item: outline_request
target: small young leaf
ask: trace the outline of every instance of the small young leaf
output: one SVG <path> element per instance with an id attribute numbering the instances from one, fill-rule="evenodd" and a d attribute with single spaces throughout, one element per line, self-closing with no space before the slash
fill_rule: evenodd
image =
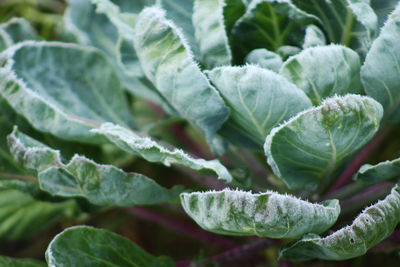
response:
<path id="1" fill-rule="evenodd" d="M 36 260 L 30 259 L 12 258 L 4 256 L 0 256 L 0 266 L 15 267 L 46 267 L 47 265 L 43 262 L 38 261 Z"/>
<path id="2" fill-rule="evenodd" d="M 92 204 L 101 205 L 130 206 L 162 203 L 174 200 L 181 191 L 181 187 L 175 187 L 169 190 L 162 187 L 152 180 L 143 175 L 135 173 L 127 173 L 111 165 L 100 165 L 82 156 L 76 155 L 66 164 L 62 162 L 59 150 L 54 150 L 39 142 L 21 133 L 15 128 L 8 138 L 10 149 L 16 160 L 22 164 L 28 169 L 37 172 L 40 188 L 55 196 L 72 197 L 83 197 L 88 199 Z"/>
<path id="3" fill-rule="evenodd" d="M 96 136 L 88 130 L 106 121 L 115 122 L 129 127 L 134 125 L 133 120 L 119 81 L 111 65 L 102 54 L 96 49 L 71 44 L 46 42 L 34 42 L 28 41 L 12 47 L 3 53 L 0 61 L 6 64 L 0 71 L 0 95 L 5 98 L 15 111 L 26 118 L 35 129 L 50 133 L 62 139 L 93 143 L 98 143 L 104 140 Z"/>
<path id="4" fill-rule="evenodd" d="M 160 92 L 176 110 L 179 116 L 186 119 L 199 128 L 210 143 L 214 134 L 221 126 L 225 122 L 229 115 L 229 110 L 226 106 L 216 90 L 210 84 L 204 75 L 194 61 L 190 50 L 180 30 L 171 22 L 165 18 L 165 12 L 158 8 L 154 7 L 144 9 L 140 14 L 135 25 L 134 42 L 135 48 L 138 55 L 144 71 L 146 75 L 153 83 Z"/>
<path id="5" fill-rule="evenodd" d="M 235 235 L 256 235 L 261 237 L 280 238 L 296 238 L 301 236 L 306 233 L 321 233 L 325 231 L 334 224 L 340 213 L 340 208 L 338 200 L 328 200 L 320 204 L 315 204 L 287 195 L 282 195 L 271 191 L 265 193 L 253 194 L 249 192 L 239 191 L 232 191 L 228 189 L 221 191 L 182 193 L 180 196 L 182 205 L 187 214 L 201 226 L 205 230 L 220 234 Z"/>
<path id="6" fill-rule="evenodd" d="M 261 48 L 259 49 L 255 49 L 253 50 L 246 56 L 245 61 L 247 63 L 257 65 L 263 68 L 271 70 L 277 73 L 278 73 L 283 63 L 282 59 L 279 54 L 266 50 L 268 49 Z"/>
<path id="7" fill-rule="evenodd" d="M 280 126 L 273 129 L 266 139 L 264 147 L 268 162 L 275 174 L 283 180 L 289 188 L 296 189 L 307 188 L 313 190 L 318 184 L 327 185 L 331 182 L 328 178 L 345 160 L 369 141 L 377 131 L 383 114 L 382 106 L 372 98 L 356 95 L 347 95 L 343 97 L 334 97 L 327 99 L 318 107 L 310 109 L 299 114 Z"/>
<path id="8" fill-rule="evenodd" d="M 360 80 L 360 59 L 357 53 L 350 49 L 343 46 L 335 45 L 321 46 L 309 48 L 294 56 L 289 58 L 283 65 L 280 74 L 296 85 L 305 92 L 312 101 L 314 105 L 318 105 L 326 98 L 336 95 L 343 95 L 349 93 L 361 93 L 362 87 Z"/>
<path id="9" fill-rule="evenodd" d="M 303 45 L 303 49 L 304 49 L 316 46 L 321 46 L 326 45 L 326 40 L 324 34 L 317 26 L 313 25 L 308 25 L 305 31 L 305 35 Z"/>
<path id="10" fill-rule="evenodd" d="M 75 215 L 78 209 L 76 203 L 72 200 L 54 203 L 35 200 L 30 196 L 18 191 L 0 189 L 0 239 L 13 240 L 22 239 L 34 235 L 52 225 L 56 222 L 63 218 L 76 216 Z"/>
<path id="11" fill-rule="evenodd" d="M 366 164 L 361 167 L 354 178 L 354 180 L 365 183 L 372 184 L 380 183 L 381 182 L 400 178 L 400 157 L 391 161 L 387 161 L 374 165 Z"/>
<path id="12" fill-rule="evenodd" d="M 228 183 L 232 182 L 232 176 L 224 166 L 217 160 L 213 160 L 195 159 L 190 156 L 181 150 L 175 148 L 171 149 L 167 148 L 147 137 L 142 137 L 129 130 L 118 125 L 114 125 L 110 123 L 105 123 L 100 128 L 91 130 L 94 132 L 103 135 L 120 148 L 129 153 L 142 157 L 148 161 L 153 162 L 158 162 L 168 166 L 172 164 L 179 164 L 198 171 L 212 171 L 217 175 L 219 179 L 223 180 Z"/>
<path id="13" fill-rule="evenodd" d="M 49 267 L 89 266 L 118 266 L 135 267 L 139 266 L 148 267 L 170 267 L 175 266 L 171 259 L 164 257 L 155 257 L 149 254 L 138 246 L 127 239 L 123 237 L 106 230 L 98 229 L 86 226 L 74 226 L 66 229 L 55 237 L 49 245 L 46 251 L 46 260 Z"/>
<path id="14" fill-rule="evenodd" d="M 265 140 L 265 138 L 272 128 L 287 120 L 295 115 L 299 112 L 311 107 L 311 103 L 305 94 L 295 86 L 279 75 L 271 71 L 255 66 L 245 66 L 243 67 L 220 67 L 207 72 L 208 77 L 217 88 L 232 109 L 231 118 L 243 134 L 255 142 L 261 147 Z"/>
<path id="15" fill-rule="evenodd" d="M 400 103 L 400 92 L 398 89 L 400 85 L 400 79 L 399 75 L 400 71 L 400 52 L 396 47 L 400 40 L 400 3 L 390 16 L 384 27 L 383 27 L 379 36 L 372 45 L 367 55 L 365 62 L 361 69 L 361 79 L 366 93 L 378 101 L 383 105 L 385 112 L 392 120 L 399 121 L 400 117 L 400 111 L 399 107 Z"/>
<path id="16" fill-rule="evenodd" d="M 353 221 L 352 225 L 343 228 L 326 237 L 322 238 L 317 235 L 306 235 L 300 240 L 282 249 L 279 254 L 279 258 L 293 261 L 306 260 L 316 258 L 328 260 L 343 260 L 353 258 L 365 254 L 367 250 L 384 239 L 391 234 L 400 220 L 400 189 L 397 184 L 385 199 L 367 208 Z"/>

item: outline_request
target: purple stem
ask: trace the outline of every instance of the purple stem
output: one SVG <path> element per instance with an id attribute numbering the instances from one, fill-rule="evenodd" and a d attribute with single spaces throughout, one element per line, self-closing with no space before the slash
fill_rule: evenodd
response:
<path id="1" fill-rule="evenodd" d="M 392 127 L 387 127 L 378 134 L 366 147 L 362 149 L 350 164 L 341 175 L 337 181 L 330 189 L 327 193 L 333 193 L 331 192 L 335 191 L 343 186 L 348 183 L 352 176 L 360 167 L 364 162 L 368 156 L 372 153 L 385 138 L 390 131 Z"/>
<path id="2" fill-rule="evenodd" d="M 222 237 L 205 231 L 199 228 L 175 219 L 165 216 L 144 208 L 140 207 L 130 207 L 125 209 L 137 217 L 146 221 L 152 222 L 180 233 L 187 236 L 191 237 L 196 240 L 200 241 L 209 245 L 214 245 L 223 249 L 230 249 L 236 246 L 236 243 Z"/>
<path id="3" fill-rule="evenodd" d="M 245 258 L 252 256 L 260 251 L 265 249 L 276 244 L 276 241 L 269 239 L 260 239 L 255 242 L 237 247 L 212 257 L 206 259 L 200 262 L 195 264 L 188 260 L 184 261 L 177 262 L 176 265 L 178 267 L 186 267 L 188 266 L 193 267 L 197 267 L 202 266 L 206 264 L 213 263 L 224 263 L 236 261 Z"/>
<path id="4" fill-rule="evenodd" d="M 193 140 L 189 138 L 185 132 L 183 130 L 181 125 L 175 124 L 170 127 L 170 128 L 175 135 L 180 141 L 184 146 L 186 146 L 189 151 L 195 156 L 200 158 L 209 159 L 209 157 L 203 150 L 203 149 L 198 146 Z"/>

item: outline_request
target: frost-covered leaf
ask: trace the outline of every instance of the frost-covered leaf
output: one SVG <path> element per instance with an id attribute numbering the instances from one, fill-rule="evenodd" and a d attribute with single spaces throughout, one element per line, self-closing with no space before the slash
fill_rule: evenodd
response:
<path id="1" fill-rule="evenodd" d="M 375 40 L 368 53 L 361 71 L 361 79 L 366 93 L 381 103 L 390 119 L 397 121 L 400 119 L 400 90 L 398 90 L 400 83 L 400 51 L 396 48 L 400 40 L 400 6 L 399 4 L 390 16 L 388 21 L 382 29 L 379 37 Z"/>
<path id="2" fill-rule="evenodd" d="M 125 238 L 109 231 L 85 226 L 74 226 L 66 229 L 62 232 L 56 235 L 49 245 L 46 251 L 46 260 L 49 267 L 89 266 L 119 266 L 134 267 L 138 266 L 145 267 L 170 267 L 175 266 L 173 261 L 166 257 L 155 257 L 151 255 L 132 242 Z"/>
<path id="3" fill-rule="evenodd" d="M 0 256 L 0 266 L 15 267 L 46 267 L 47 265 L 43 262 L 38 261 L 33 259 L 29 259 L 13 258 L 8 257 L 4 256 Z"/>
<path id="4" fill-rule="evenodd" d="M 283 63 L 282 59 L 279 54 L 266 50 L 268 49 L 261 48 L 259 49 L 255 49 L 253 50 L 246 56 L 245 61 L 246 63 L 251 64 L 257 65 L 263 68 L 271 70 L 277 73 L 278 73 Z"/>
<path id="5" fill-rule="evenodd" d="M 20 132 L 15 128 L 13 132 L 8 138 L 10 149 L 16 160 L 22 164 L 26 168 L 36 172 L 39 182 L 40 188 L 55 196 L 72 197 L 82 197 L 87 199 L 92 203 L 98 205 L 106 205 L 125 206 L 155 204 L 170 201 L 175 199 L 181 190 L 181 187 L 175 187 L 170 190 L 162 187 L 152 180 L 143 175 L 135 173 L 127 173 L 111 165 L 100 165 L 82 156 L 76 155 L 66 164 L 62 160 L 59 151 L 52 149 L 45 145 L 27 136 Z"/>
<path id="6" fill-rule="evenodd" d="M 286 0 L 253 0 L 249 5 L 246 12 L 235 24 L 232 30 L 232 34 L 234 38 L 235 50 L 235 55 L 242 58 L 252 50 L 258 48 L 265 48 L 272 51 L 276 51 L 281 46 L 288 44 L 297 44 L 304 34 L 302 27 L 315 19 L 298 9 Z"/>
<path id="7" fill-rule="evenodd" d="M 193 158 L 181 150 L 175 148 L 171 149 L 168 148 L 147 137 L 143 137 L 129 130 L 118 125 L 114 125 L 109 123 L 105 123 L 99 128 L 91 130 L 99 134 L 102 134 L 109 139 L 109 140 L 120 148 L 129 153 L 142 157 L 148 161 L 153 162 L 158 162 L 168 166 L 172 164 L 179 164 L 198 171 L 210 171 L 215 173 L 218 177 L 218 178 L 227 182 L 232 182 L 232 176 L 224 166 L 217 160 L 211 160 L 197 159 Z"/>
<path id="8" fill-rule="evenodd" d="M 283 180 L 289 188 L 296 189 L 304 188 L 315 189 L 318 184 L 324 187 L 331 183 L 330 177 L 341 164 L 371 139 L 377 131 L 383 114 L 382 106 L 372 98 L 356 95 L 347 95 L 343 97 L 337 96 L 327 99 L 319 106 L 300 113 L 285 123 L 273 129 L 266 139 L 264 147 L 268 162 L 275 174 Z"/>
<path id="9" fill-rule="evenodd" d="M 200 225 L 203 229 L 220 234 L 235 235 L 256 235 L 261 237 L 280 238 L 296 238 L 301 236 L 306 233 L 321 233 L 325 231 L 334 224 L 340 213 L 340 208 L 338 200 L 329 200 L 325 201 L 320 204 L 315 204 L 287 195 L 282 195 L 271 191 L 265 193 L 253 194 L 249 192 L 239 191 L 232 191 L 227 189 L 222 191 L 183 193 L 181 195 L 181 204 L 188 215 Z"/>
<path id="10" fill-rule="evenodd" d="M 378 21 L 379 27 L 382 27 L 387 20 L 389 16 L 389 15 L 395 8 L 399 1 L 397 0 L 384 0 L 386 1 L 378 0 L 371 0 L 371 6 L 378 18 Z"/>
<path id="11" fill-rule="evenodd" d="M 35 30 L 31 26 L 25 19 L 21 18 L 13 18 L 8 21 L 4 23 L 0 24 L 0 52 L 11 46 L 20 42 L 27 40 L 36 40 L 38 37 Z"/>
<path id="12" fill-rule="evenodd" d="M 196 38 L 200 45 L 201 58 L 205 65 L 211 68 L 217 66 L 230 65 L 232 60 L 232 55 L 228 37 L 229 30 L 232 26 L 233 22 L 243 14 L 245 10 L 245 5 L 242 0 L 195 0 L 194 5 L 193 20 L 193 24 L 195 28 Z M 225 21 L 226 18 L 229 21 Z"/>
<path id="13" fill-rule="evenodd" d="M 400 189 L 397 184 L 385 199 L 367 208 L 354 220 L 352 224 L 341 229 L 324 238 L 312 234 L 304 236 L 301 240 L 287 246 L 280 251 L 279 258 L 296 261 L 301 260 L 307 260 L 315 258 L 330 260 L 344 260 L 360 256 L 366 253 L 368 249 L 381 241 L 391 234 L 400 220 Z"/>
<path id="14" fill-rule="evenodd" d="M 278 48 L 276 52 L 281 56 L 283 60 L 286 60 L 288 57 L 293 56 L 301 52 L 301 49 L 299 47 L 295 46 L 286 45 Z"/>
<path id="15" fill-rule="evenodd" d="M 370 184 L 374 184 L 389 180 L 396 179 L 400 179 L 400 158 L 389 161 L 381 162 L 375 165 L 366 164 L 361 167 L 354 178 L 354 180 L 361 182 Z"/>
<path id="16" fill-rule="evenodd" d="M 17 113 L 25 117 L 33 127 L 40 131 L 50 133 L 62 139 L 93 143 L 103 142 L 102 138 L 97 137 L 88 130 L 106 121 L 113 122 L 130 127 L 134 125 L 133 120 L 118 78 L 111 65 L 103 55 L 96 49 L 71 44 L 46 42 L 34 42 L 28 41 L 12 47 L 3 53 L 0 60 L 5 66 L 0 69 L 0 95 L 5 98 Z"/>
<path id="17" fill-rule="evenodd" d="M 369 0 L 337 0 L 333 1 L 327 0 L 314 0 L 310 1 L 298 0 L 291 0 L 292 3 L 302 10 L 317 17 L 320 21 L 327 34 L 328 39 L 332 43 L 339 43 L 352 48 L 363 53 L 367 52 L 378 31 L 378 20 L 376 15 L 369 4 Z"/>
<path id="18" fill-rule="evenodd" d="M 326 44 L 326 39 L 324 34 L 317 26 L 313 25 L 310 25 L 306 27 L 304 40 L 303 45 L 303 49 L 304 49 L 316 46 L 322 46 Z"/>
<path id="19" fill-rule="evenodd" d="M 280 74 L 296 85 L 305 92 L 312 101 L 314 105 L 318 105 L 326 98 L 336 95 L 343 95 L 349 93 L 354 93 L 358 94 L 362 92 L 362 87 L 360 79 L 360 68 L 361 66 L 360 59 L 357 53 L 350 49 L 339 45 L 329 45 L 309 48 L 294 56 L 289 58 L 283 65 Z"/>
<path id="20" fill-rule="evenodd" d="M 295 86 L 279 75 L 269 70 L 254 66 L 249 66 L 240 67 L 220 67 L 207 72 L 209 78 L 219 91 L 232 110 L 230 119 L 237 126 L 231 131 L 238 131 L 261 147 L 265 140 L 265 138 L 272 128 L 295 115 L 299 112 L 311 107 L 311 102 L 303 92 Z"/>
<path id="21" fill-rule="evenodd" d="M 18 191 L 0 189 L 0 239 L 13 240 L 26 238 L 39 232 L 49 227 L 61 219 L 68 217 L 73 217 L 77 211 L 77 204 L 72 200 L 54 203 L 35 200 L 30 196 Z"/>
<path id="22" fill-rule="evenodd" d="M 140 14 L 135 25 L 134 38 L 134 44 L 145 74 L 149 78 L 164 97 L 177 112 L 179 116 L 186 119 L 199 128 L 210 142 L 214 134 L 221 126 L 229 116 L 229 110 L 226 106 L 216 90 L 210 84 L 193 59 L 190 49 L 185 41 L 181 31 L 171 22 L 165 18 L 165 12 L 157 7 L 144 9 Z"/>

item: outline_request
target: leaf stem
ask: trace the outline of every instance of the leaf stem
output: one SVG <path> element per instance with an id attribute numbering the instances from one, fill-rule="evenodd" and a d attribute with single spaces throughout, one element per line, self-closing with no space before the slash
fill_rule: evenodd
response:
<path id="1" fill-rule="evenodd" d="M 377 135 L 376 135 L 368 145 L 361 150 L 341 175 L 335 184 L 329 189 L 328 194 L 333 192 L 337 190 L 343 186 L 348 183 L 348 181 L 352 178 L 353 174 L 357 171 L 371 153 L 376 149 L 389 133 L 392 128 L 393 127 L 389 126 L 384 129 Z"/>
<path id="2" fill-rule="evenodd" d="M 140 219 L 158 224 L 164 227 L 192 238 L 198 241 L 211 245 L 225 249 L 230 249 L 236 246 L 237 244 L 225 238 L 205 231 L 199 228 L 175 219 L 152 211 L 141 207 L 130 207 L 125 209 L 135 216 Z"/>

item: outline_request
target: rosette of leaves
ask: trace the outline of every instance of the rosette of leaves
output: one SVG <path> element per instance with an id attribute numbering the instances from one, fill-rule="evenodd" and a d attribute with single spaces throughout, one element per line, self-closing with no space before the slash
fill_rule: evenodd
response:
<path id="1" fill-rule="evenodd" d="M 400 176 L 398 155 L 370 156 L 383 140 L 392 140 L 399 120 L 400 52 L 395 48 L 400 39 L 400 7 L 395 0 L 383 4 L 376 1 L 340 0 L 291 1 L 287 0 L 158 0 L 129 1 L 125 0 L 68 0 L 57 41 L 41 40 L 27 21 L 16 18 L 0 25 L 0 237 L 15 241 L 45 231 L 64 221 L 61 231 L 48 245 L 45 255 L 48 266 L 174 266 L 178 258 L 151 255 L 131 241 L 110 231 L 86 226 L 96 214 L 113 210 L 131 211 L 131 206 L 159 206 L 175 216 L 180 208 L 201 228 L 215 234 L 237 237 L 228 241 L 249 240 L 247 236 L 259 236 L 264 245 L 273 246 L 268 254 L 287 261 L 322 260 L 344 260 L 358 257 L 393 233 L 400 220 L 400 194 L 397 182 Z M 237 254 L 245 260 L 253 248 L 262 249 L 258 244 L 244 246 L 208 259 L 195 259 L 196 255 L 184 255 L 202 264 L 226 260 L 229 255 Z M 0 261 L 12 266 L 43 266 L 43 262 L 1 256 Z M 159 215 L 147 216 L 160 223 Z M 361 211 L 353 222 L 348 219 Z M 380 194 L 373 194 L 377 185 Z M 145 171 L 142 166 L 152 166 Z"/>

